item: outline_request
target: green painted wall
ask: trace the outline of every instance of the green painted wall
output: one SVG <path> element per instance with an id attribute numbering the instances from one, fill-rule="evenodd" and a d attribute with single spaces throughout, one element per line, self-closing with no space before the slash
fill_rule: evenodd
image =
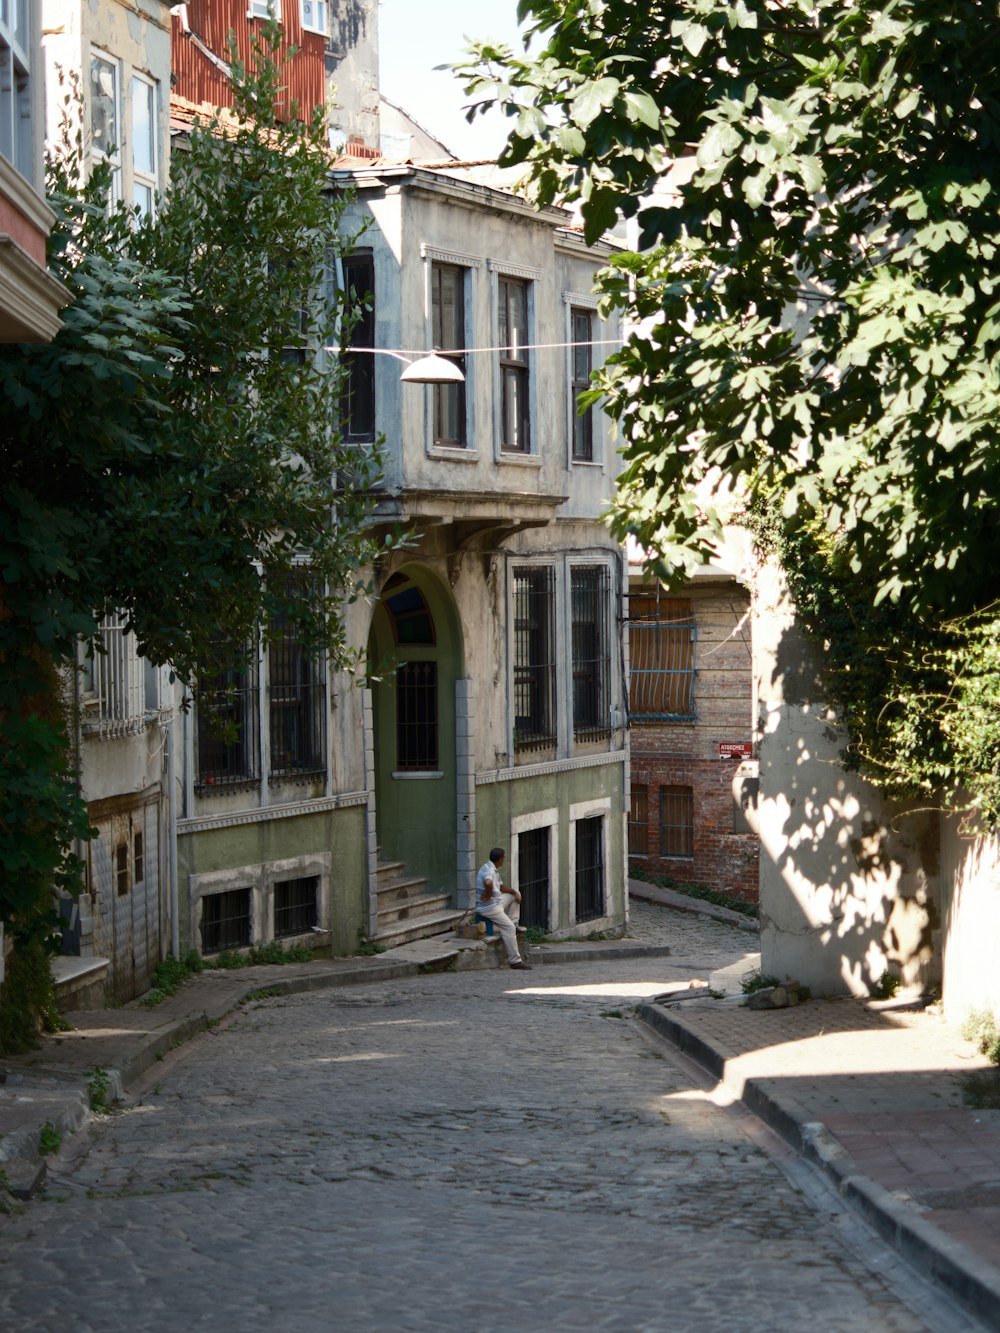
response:
<path id="1" fill-rule="evenodd" d="M 187 891 L 188 876 L 275 861 L 313 853 L 331 852 L 330 922 L 322 923 L 331 929 L 330 949 L 334 955 L 352 954 L 358 946 L 359 930 L 367 934 L 367 863 L 365 839 L 365 806 L 354 806 L 344 809 L 184 834 L 178 838 L 178 867 L 181 940 L 190 938 L 190 903 Z"/>
<path id="2" fill-rule="evenodd" d="M 559 888 L 555 920 L 549 923 L 552 931 L 564 926 L 569 922 L 569 811 L 571 806 L 606 797 L 611 800 L 604 860 L 608 868 L 611 914 L 616 921 L 624 921 L 624 820 L 623 763 L 612 763 L 596 767 L 479 785 L 476 791 L 476 822 L 478 833 L 477 866 L 484 861 L 492 845 L 502 845 L 509 850 L 511 821 L 516 817 L 554 808 L 559 810 L 557 832 L 557 868 Z"/>

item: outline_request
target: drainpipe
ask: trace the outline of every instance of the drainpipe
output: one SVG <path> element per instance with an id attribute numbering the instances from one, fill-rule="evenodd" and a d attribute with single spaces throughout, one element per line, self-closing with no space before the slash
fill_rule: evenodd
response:
<path id="1" fill-rule="evenodd" d="M 178 906 L 179 900 L 177 874 L 177 829 L 175 775 L 175 740 L 176 708 L 172 708 L 168 724 L 166 741 L 168 800 L 168 869 L 171 927 L 171 951 L 175 959 L 180 959 Z"/>

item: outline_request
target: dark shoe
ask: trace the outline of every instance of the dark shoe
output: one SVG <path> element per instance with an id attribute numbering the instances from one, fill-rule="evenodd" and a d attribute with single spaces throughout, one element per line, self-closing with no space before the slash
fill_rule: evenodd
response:
<path id="1" fill-rule="evenodd" d="M 513 970 L 532 970 L 530 965 L 522 961 L 517 962 L 510 962 L 509 967 Z"/>

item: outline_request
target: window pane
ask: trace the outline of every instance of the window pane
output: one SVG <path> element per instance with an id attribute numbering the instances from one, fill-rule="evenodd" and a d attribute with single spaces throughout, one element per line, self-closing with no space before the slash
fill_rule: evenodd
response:
<path id="1" fill-rule="evenodd" d="M 397 741 L 397 769 L 402 770 L 438 770 L 438 706 L 437 663 L 433 661 L 412 661 L 401 664 L 396 675 Z"/>
<path id="2" fill-rule="evenodd" d="M 131 84 L 132 118 L 132 149 L 134 170 L 151 177 L 155 174 L 155 140 L 154 87 L 144 80 L 134 77 Z"/>
<path id="3" fill-rule="evenodd" d="M 345 316 L 349 319 L 350 329 L 347 334 L 343 359 L 346 370 L 341 407 L 345 433 L 347 439 L 371 439 L 375 433 L 374 356 L 370 353 L 350 353 L 350 346 L 373 348 L 375 336 L 374 295 L 374 263 L 371 254 L 360 253 L 350 256 L 343 261 L 344 280 L 347 297 Z"/>
<path id="4" fill-rule="evenodd" d="M 133 203 L 145 217 L 153 212 L 153 191 L 150 187 L 135 180 L 133 184 Z"/>
<path id="5" fill-rule="evenodd" d="M 106 155 L 117 152 L 120 140 L 117 100 L 117 71 L 114 63 L 95 53 L 91 58 L 91 129 L 93 150 Z"/>
<path id="6" fill-rule="evenodd" d="M 445 350 L 464 347 L 464 270 L 455 266 L 435 264 L 432 268 L 431 282 L 432 292 L 432 340 L 435 350 Z M 452 445 L 464 445 L 466 441 L 465 403 L 465 383 L 434 385 L 433 395 L 434 413 L 434 442 Z M 465 356 L 448 357 L 464 372 L 465 368 Z"/>
<path id="7" fill-rule="evenodd" d="M 306 653 L 294 627 L 284 617 L 272 620 L 272 635 L 268 648 L 269 683 L 270 775 L 285 778 L 315 776 L 326 772 L 324 715 L 325 711 L 325 670 L 323 662 Z"/>

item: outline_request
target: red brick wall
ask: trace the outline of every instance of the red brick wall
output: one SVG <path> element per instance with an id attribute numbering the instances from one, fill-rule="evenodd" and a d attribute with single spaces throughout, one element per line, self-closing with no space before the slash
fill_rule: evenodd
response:
<path id="1" fill-rule="evenodd" d="M 719 757 L 720 742 L 749 741 L 752 736 L 752 679 L 749 624 L 739 624 L 749 609 L 749 594 L 735 582 L 691 585 L 677 596 L 689 596 L 698 630 L 695 664 L 695 721 L 645 723 L 633 719 L 631 733 L 631 783 L 646 786 L 648 795 L 648 827 L 646 856 L 630 856 L 630 867 L 668 876 L 681 883 L 699 883 L 754 903 L 758 897 L 759 839 L 747 830 L 733 786 L 738 768 L 745 773 L 738 760 Z M 660 789 L 663 785 L 692 789 L 692 856 L 661 856 Z"/>

